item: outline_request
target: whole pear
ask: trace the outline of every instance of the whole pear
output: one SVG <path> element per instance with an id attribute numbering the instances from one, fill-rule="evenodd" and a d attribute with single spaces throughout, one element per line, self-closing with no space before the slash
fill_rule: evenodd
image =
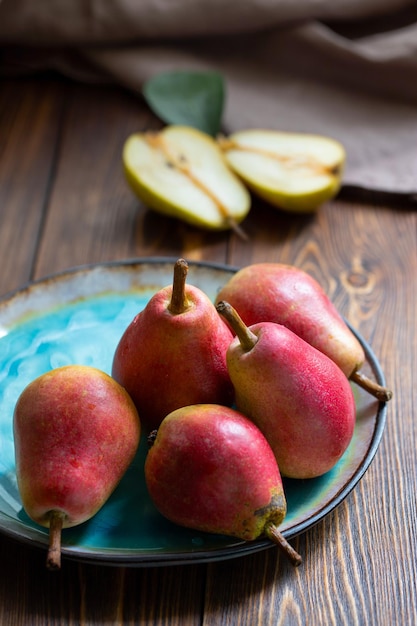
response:
<path id="1" fill-rule="evenodd" d="M 287 477 L 300 479 L 313 478 L 324 474 L 334 466 L 346 450 L 353 436 L 356 417 L 355 401 L 349 381 L 337 365 L 329 358 L 284 326 L 273 322 L 263 322 L 246 327 L 236 310 L 229 303 L 221 302 L 217 306 L 219 313 L 226 318 L 237 334 L 227 352 L 227 362 L 231 378 L 234 385 L 237 409 L 250 418 L 261 430 L 272 448 L 282 475 Z"/>
<path id="2" fill-rule="evenodd" d="M 213 404 L 185 406 L 170 413 L 149 437 L 150 447 L 145 463 L 145 479 L 150 496 L 160 513 L 176 524 L 201 531 L 232 536 L 251 541 L 263 535 L 268 536 L 283 549 L 295 565 L 300 564 L 301 558 L 290 546 L 278 529 L 286 514 L 286 502 L 280 472 L 273 453 L 265 438 L 257 427 L 246 417 L 232 408 Z"/>
<path id="3" fill-rule="evenodd" d="M 156 292 L 144 308 L 133 320 L 122 335 L 113 358 L 112 375 L 128 391 L 136 405 L 144 427 L 149 431 L 157 427 L 163 418 L 174 409 L 190 404 L 207 403 L 231 404 L 233 400 L 233 390 L 226 364 L 226 350 L 233 336 L 227 325 L 218 315 L 213 303 L 203 291 L 195 286 L 186 284 L 188 265 L 184 259 L 179 259 L 174 266 L 173 284 Z"/>
<path id="4" fill-rule="evenodd" d="M 337 309 L 318 282 L 306 272 L 297 267 L 285 264 L 264 262 L 248 265 L 235 273 L 220 290 L 216 298 L 216 303 L 224 300 L 233 306 L 247 325 L 267 321 L 274 322 L 284 325 L 333 360 L 347 376 L 379 399 L 385 401 L 392 397 L 391 391 L 366 377 L 360 371 L 365 361 L 365 354 L 362 346 Z"/>
<path id="5" fill-rule="evenodd" d="M 47 568 L 56 569 L 60 568 L 61 546 L 61 529 L 81 524 L 92 517 L 102 506 L 112 493 L 132 461 L 138 447 L 141 428 L 138 413 L 132 401 L 125 390 L 107 374 L 93 367 L 80 365 L 69 365 L 51 370 L 32 381 L 21 393 L 15 406 L 13 422 L 17 481 L 24 510 L 37 523 L 50 529 L 50 544 L 47 559 Z"/>

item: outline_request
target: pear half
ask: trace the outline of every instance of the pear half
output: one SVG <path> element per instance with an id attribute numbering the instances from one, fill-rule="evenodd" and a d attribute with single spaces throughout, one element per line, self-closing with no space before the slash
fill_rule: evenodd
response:
<path id="1" fill-rule="evenodd" d="M 126 141 L 123 152 L 123 163 L 127 180 L 135 194 L 150 208 L 200 227 L 216 230 L 235 228 L 249 212 L 251 199 L 248 191 L 240 180 L 228 167 L 223 154 L 215 140 L 210 136 L 194 128 L 185 126 L 169 125 L 159 132 L 149 132 L 133 134 Z"/>
<path id="2" fill-rule="evenodd" d="M 321 204 L 335 196 L 339 190 L 346 156 L 344 147 L 334 139 L 318 135 L 264 130 L 241 130 L 225 138 L 219 138 L 218 142 L 230 167 L 253 192 L 268 202 L 284 210 L 299 212 L 312 212 L 318 209 Z"/>

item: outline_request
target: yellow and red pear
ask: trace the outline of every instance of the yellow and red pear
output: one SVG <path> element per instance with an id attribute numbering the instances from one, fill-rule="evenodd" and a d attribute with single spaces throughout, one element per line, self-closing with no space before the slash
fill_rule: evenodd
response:
<path id="1" fill-rule="evenodd" d="M 155 505 L 162 515 L 179 525 L 201 531 L 231 536 L 250 541 L 262 536 L 267 536 L 281 547 L 295 566 L 301 564 L 301 558 L 288 543 L 278 529 L 285 517 L 287 506 L 280 472 L 273 453 L 267 441 L 260 431 L 248 418 L 232 408 L 213 404 L 184 406 L 172 412 L 163 420 L 159 428 L 149 437 L 150 447 L 145 463 L 145 477 L 148 490 Z"/>
<path id="2" fill-rule="evenodd" d="M 235 308 L 244 322 L 249 325 L 259 322 L 269 321 L 284 325 L 330 358 L 341 368 L 345 375 L 382 401 L 388 401 L 392 395 L 391 391 L 371 380 L 360 372 L 365 362 L 365 355 L 363 347 L 322 287 L 311 275 L 301 269 L 291 265 L 269 262 L 247 265 L 233 275 L 217 294 L 216 302 L 224 300 Z"/>
<path id="3" fill-rule="evenodd" d="M 320 476 L 334 467 L 346 450 L 353 436 L 356 417 L 356 408 L 353 394 L 349 381 L 341 370 L 334 362 L 283 325 L 265 321 L 247 327 L 231 304 L 222 301 L 217 306 L 219 313 L 225 317 L 236 333 L 227 353 L 228 368 L 235 389 L 236 407 L 253 421 L 263 433 L 273 450 L 282 475 L 292 478 L 305 479 Z"/>
<path id="4" fill-rule="evenodd" d="M 233 400 L 233 390 L 226 364 L 226 351 L 233 335 L 227 325 L 218 315 L 213 303 L 201 289 L 186 283 L 188 265 L 184 259 L 179 259 L 174 266 L 173 284 L 163 288 L 154 294 L 145 307 L 132 321 L 122 335 L 113 358 L 112 375 L 128 391 L 136 405 L 144 427 L 148 431 L 156 428 L 165 416 L 175 409 L 189 404 L 208 403 L 231 404 Z"/>
<path id="5" fill-rule="evenodd" d="M 104 504 L 116 487 L 132 461 L 138 447 L 141 429 L 138 413 L 131 399 L 125 390 L 107 374 L 93 367 L 81 365 L 70 365 L 54 369 L 40 376 L 27 385 L 18 398 L 14 412 L 14 438 L 17 480 L 23 506 L 27 514 L 37 523 L 50 529 L 50 546 L 46 565 L 52 569 L 60 568 L 61 544 L 61 529 L 81 524 L 91 518 Z"/>

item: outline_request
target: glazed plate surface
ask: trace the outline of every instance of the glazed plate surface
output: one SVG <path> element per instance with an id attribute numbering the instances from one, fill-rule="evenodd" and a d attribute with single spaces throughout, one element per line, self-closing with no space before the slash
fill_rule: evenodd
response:
<path id="1" fill-rule="evenodd" d="M 114 351 L 123 332 L 135 315 L 158 289 L 172 283 L 174 258 L 146 258 L 77 268 L 33 283 L 0 301 L 0 532 L 37 547 L 47 547 L 47 530 L 33 523 L 23 511 L 16 482 L 12 423 L 14 406 L 20 393 L 31 380 L 50 369 L 72 363 L 91 365 L 110 373 Z M 143 478 L 143 465 L 147 448 L 144 437 L 136 458 L 114 493 L 95 517 L 80 526 L 64 530 L 62 538 L 62 553 L 64 557 L 109 565 L 152 566 L 215 561 L 242 556 L 272 547 L 272 543 L 266 538 L 247 543 L 233 538 L 197 532 L 179 527 L 162 518 L 150 501 Z M 340 504 L 361 479 L 375 456 L 385 427 L 386 407 L 354 385 L 357 410 L 357 423 L 351 445 L 337 465 L 324 476 L 308 481 L 284 480 L 289 512 L 281 529 L 286 538 L 290 539 L 313 526 Z M 218 290 L 235 272 L 235 268 L 214 264 L 189 262 L 188 283 L 201 287 L 213 301 Z M 363 345 L 367 356 L 366 373 L 381 384 L 385 384 L 383 373 L 373 352 L 360 335 L 354 331 Z"/>

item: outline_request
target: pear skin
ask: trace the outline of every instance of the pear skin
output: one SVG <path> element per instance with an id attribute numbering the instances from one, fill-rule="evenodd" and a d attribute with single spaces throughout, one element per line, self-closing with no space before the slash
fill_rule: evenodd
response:
<path id="1" fill-rule="evenodd" d="M 300 565 L 301 559 L 279 532 L 278 527 L 286 516 L 286 501 L 279 469 L 272 451 L 265 438 L 256 426 L 243 415 L 231 408 L 213 404 L 182 407 L 169 414 L 149 439 L 151 445 L 145 463 L 145 478 L 150 496 L 160 513 L 176 524 L 201 531 L 232 536 L 248 541 L 267 535 L 280 546 L 295 565 Z"/>
<path id="2" fill-rule="evenodd" d="M 235 308 L 244 322 L 249 325 L 259 322 L 268 321 L 284 325 L 333 360 L 347 376 L 380 400 L 387 401 L 392 397 L 392 392 L 359 373 L 365 361 L 365 354 L 362 346 L 320 284 L 311 276 L 299 268 L 285 264 L 264 262 L 249 265 L 236 272 L 217 294 L 216 303 L 224 300 Z"/>
<path id="3" fill-rule="evenodd" d="M 60 569 L 60 530 L 81 524 L 95 515 L 112 493 L 132 461 L 138 447 L 141 429 L 138 413 L 131 399 L 123 388 L 107 374 L 93 367 L 78 365 L 70 365 L 49 371 L 31 382 L 20 395 L 15 407 L 13 421 L 17 480 L 24 510 L 37 524 L 50 528 L 50 548 L 48 552 L 47 565 L 49 569 Z"/>
<path id="4" fill-rule="evenodd" d="M 263 322 L 247 327 L 230 303 L 220 302 L 217 306 L 219 313 L 227 319 L 237 334 L 227 352 L 228 369 L 235 389 L 236 407 L 253 421 L 263 433 L 274 452 L 281 474 L 286 477 L 300 479 L 314 478 L 322 475 L 334 467 L 346 450 L 353 436 L 356 418 L 356 408 L 353 394 L 349 381 L 337 365 L 325 355 L 299 337 L 285 326 L 271 322 Z"/>
<path id="5" fill-rule="evenodd" d="M 232 338 L 232 334 L 226 323 L 219 317 L 212 302 L 202 290 L 186 283 L 188 265 L 184 259 L 179 259 L 174 266 L 173 284 L 159 290 L 128 326 L 121 337 L 113 358 L 112 375 L 128 391 L 136 405 L 144 428 L 148 431 L 158 427 L 162 419 L 174 409 L 190 404 L 203 403 L 215 403 L 229 405 L 233 402 L 233 390 L 226 364 L 226 351 Z"/>

